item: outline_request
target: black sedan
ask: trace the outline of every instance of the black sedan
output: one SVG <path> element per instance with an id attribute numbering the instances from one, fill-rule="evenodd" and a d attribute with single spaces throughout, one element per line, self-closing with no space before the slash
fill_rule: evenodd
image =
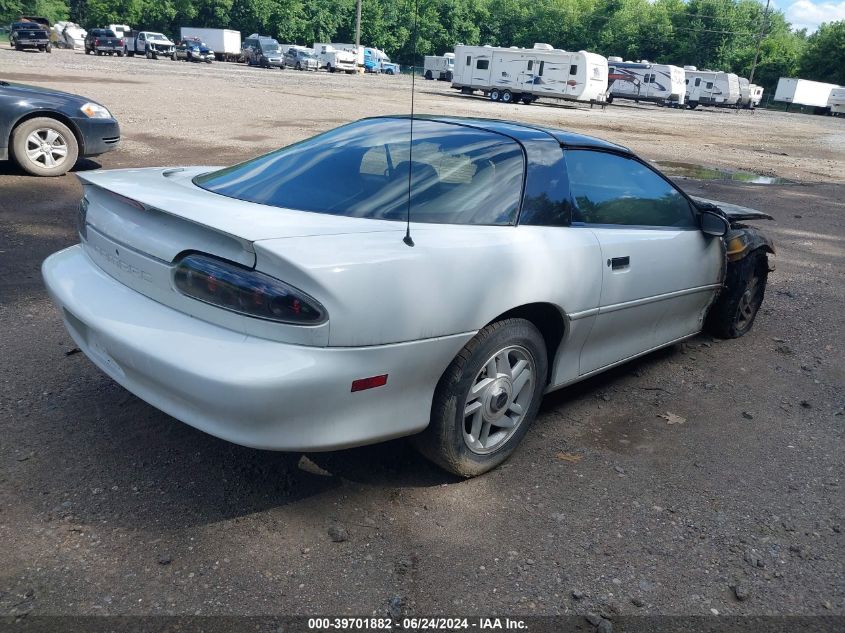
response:
<path id="1" fill-rule="evenodd" d="M 79 157 L 95 156 L 116 148 L 120 140 L 119 124 L 105 107 L 84 97 L 43 88 L 7 82 L 0 79 L 0 160 L 13 159 L 28 173 L 40 176 L 56 176 L 64 174 L 73 167 Z"/>

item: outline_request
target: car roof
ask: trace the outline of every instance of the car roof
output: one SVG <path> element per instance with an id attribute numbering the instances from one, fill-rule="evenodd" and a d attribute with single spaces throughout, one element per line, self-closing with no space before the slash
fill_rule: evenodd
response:
<path id="1" fill-rule="evenodd" d="M 559 129 L 507 120 L 470 117 L 463 117 L 432 115 L 415 115 L 415 118 L 467 126 L 496 132 L 510 136 L 519 141 L 535 139 L 538 131 L 546 134 L 565 147 L 594 148 L 610 150 L 631 154 L 631 149 L 599 138 Z M 407 115 L 388 116 L 374 118 L 411 118 Z"/>

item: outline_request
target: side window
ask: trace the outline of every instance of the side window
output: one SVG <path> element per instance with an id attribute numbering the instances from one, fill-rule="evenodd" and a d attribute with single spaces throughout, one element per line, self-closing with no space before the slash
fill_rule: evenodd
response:
<path id="1" fill-rule="evenodd" d="M 577 65 L 574 64 L 570 66 L 569 73 L 571 75 L 576 75 L 578 71 L 577 69 Z"/>
<path id="2" fill-rule="evenodd" d="M 573 221 L 591 224 L 691 228 L 696 226 L 691 208 L 686 198 L 664 178 L 635 159 L 607 152 L 588 150 L 568 150 L 565 154 L 572 200 L 574 204 Z"/>
<path id="3" fill-rule="evenodd" d="M 529 70 L 529 71 L 533 69 L 533 60 L 529 60 L 527 66 L 527 70 Z"/>
<path id="4" fill-rule="evenodd" d="M 541 76 L 543 75 L 544 67 L 544 61 L 541 61 L 539 66 L 539 70 L 538 75 Z"/>
<path id="5" fill-rule="evenodd" d="M 695 87 L 700 86 L 701 80 L 700 78 L 696 78 L 695 83 Z"/>
<path id="6" fill-rule="evenodd" d="M 466 58 L 466 66 L 471 66 L 471 56 L 468 55 Z"/>
<path id="7" fill-rule="evenodd" d="M 477 60 L 476 64 L 476 68 L 481 70 L 485 70 L 489 68 L 489 60 Z"/>
<path id="8" fill-rule="evenodd" d="M 534 160 L 528 167 L 523 204 L 519 219 L 520 225 L 563 226 L 570 226 L 572 219 L 572 207 L 569 191 L 569 186 L 563 152 L 558 143 L 545 143 L 537 146 L 531 152 Z"/>
<path id="9" fill-rule="evenodd" d="M 708 89 L 712 89 L 713 85 L 713 82 L 707 82 L 706 87 Z"/>

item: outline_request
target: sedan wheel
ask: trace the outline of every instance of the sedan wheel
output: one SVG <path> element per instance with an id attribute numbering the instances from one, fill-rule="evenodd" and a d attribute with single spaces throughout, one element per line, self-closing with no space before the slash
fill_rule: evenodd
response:
<path id="1" fill-rule="evenodd" d="M 764 297 L 768 273 L 768 259 L 764 251 L 757 250 L 741 260 L 729 264 L 724 288 L 710 309 L 707 317 L 706 328 L 714 335 L 723 338 L 737 338 L 744 335 L 751 329 Z"/>
<path id="2" fill-rule="evenodd" d="M 78 144 L 71 130 L 63 124 L 53 119 L 39 117 L 25 122 L 16 128 L 12 135 L 12 147 L 14 158 L 23 169 L 33 175 L 46 176 L 55 176 L 65 174 L 75 163 L 78 156 Z"/>
<path id="3" fill-rule="evenodd" d="M 486 326 L 463 348 L 440 379 L 435 393 L 430 424 L 424 432 L 415 438 L 416 445 L 425 456 L 452 473 L 467 477 L 479 475 L 495 467 L 509 457 L 521 440 L 536 416 L 547 380 L 547 353 L 543 337 L 531 322 L 521 319 L 509 319 Z"/>

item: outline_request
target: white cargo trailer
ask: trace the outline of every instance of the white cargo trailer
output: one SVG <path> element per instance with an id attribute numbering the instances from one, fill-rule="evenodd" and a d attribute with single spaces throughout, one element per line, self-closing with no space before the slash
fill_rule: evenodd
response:
<path id="1" fill-rule="evenodd" d="M 240 31 L 225 29 L 202 28 L 192 27 L 181 27 L 180 32 L 180 36 L 182 40 L 189 38 L 198 38 L 204 42 L 215 54 L 217 61 L 238 61 L 241 55 L 241 47 L 242 39 Z"/>
<path id="2" fill-rule="evenodd" d="M 830 110 L 830 114 L 834 116 L 839 116 L 845 113 L 845 87 L 839 87 L 832 90 L 828 100 L 828 106 Z"/>
<path id="3" fill-rule="evenodd" d="M 764 90 L 763 87 L 755 84 L 750 84 L 751 99 L 752 107 L 757 107 L 761 103 Z"/>
<path id="4" fill-rule="evenodd" d="M 741 97 L 739 78 L 736 74 L 710 70 L 699 70 L 694 66 L 684 66 L 686 89 L 686 100 L 689 107 L 693 109 L 699 105 L 706 105 L 726 107 L 737 107 Z"/>
<path id="5" fill-rule="evenodd" d="M 827 108 L 829 98 L 832 91 L 838 87 L 838 85 L 795 78 L 789 78 L 781 77 L 778 82 L 775 94 L 774 101 L 780 101 L 789 104 L 797 104 L 805 106 L 812 106 L 818 108 Z"/>
<path id="6" fill-rule="evenodd" d="M 615 98 L 653 102 L 663 105 L 678 106 L 683 105 L 685 94 L 685 69 L 676 66 L 652 63 L 645 60 L 638 62 L 624 61 L 619 57 L 608 57 L 608 81 L 609 85 L 607 102 L 612 102 Z"/>
<path id="7" fill-rule="evenodd" d="M 325 68 L 329 72 L 345 72 L 349 74 L 355 73 L 358 65 L 357 61 L 359 57 L 354 51 L 354 45 L 349 45 L 329 43 L 314 43 L 313 48 L 315 54 L 318 60 L 319 68 Z M 363 48 L 362 46 L 360 59 L 363 65 Z M 343 46 L 351 46 L 353 50 L 346 50 Z"/>
<path id="8" fill-rule="evenodd" d="M 452 81 L 453 77 L 455 57 L 455 53 L 446 53 L 442 56 L 426 55 L 424 59 L 423 75 L 425 79 L 430 80 Z"/>
<path id="9" fill-rule="evenodd" d="M 533 49 L 513 47 L 508 48 L 487 46 L 456 46 L 452 86 L 466 94 L 479 90 L 493 100 L 507 103 L 520 101 L 527 104 L 539 98 L 551 98 L 593 103 L 604 102 L 606 98 L 608 77 L 608 63 L 605 57 L 585 51 L 573 52 L 556 49 L 547 44 L 535 44 Z"/>

